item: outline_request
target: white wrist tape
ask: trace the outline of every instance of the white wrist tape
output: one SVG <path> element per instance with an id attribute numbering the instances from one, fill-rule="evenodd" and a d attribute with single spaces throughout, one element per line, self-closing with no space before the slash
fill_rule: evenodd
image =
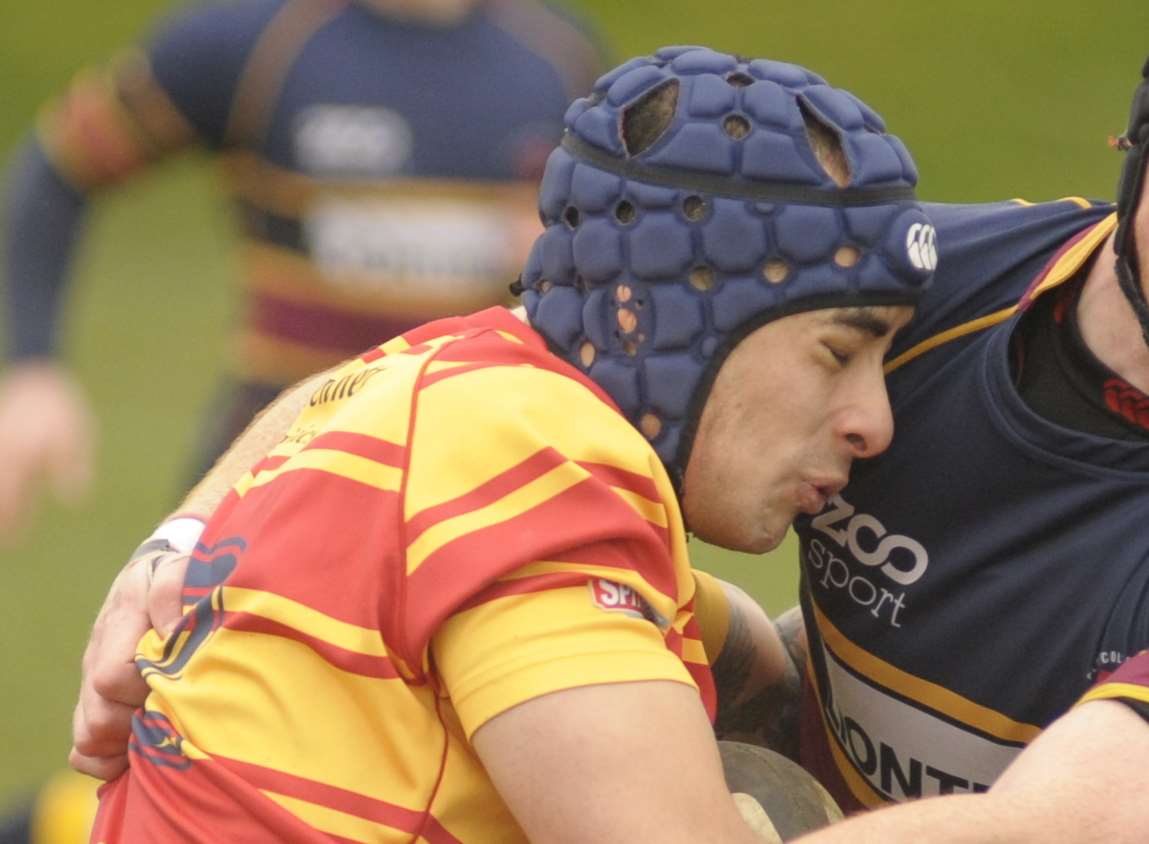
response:
<path id="1" fill-rule="evenodd" d="M 160 525 L 145 542 L 149 543 L 155 540 L 165 541 L 173 550 L 183 553 L 189 553 L 194 550 L 196 544 L 205 527 L 205 522 L 199 518 L 187 516 L 175 518 Z"/>

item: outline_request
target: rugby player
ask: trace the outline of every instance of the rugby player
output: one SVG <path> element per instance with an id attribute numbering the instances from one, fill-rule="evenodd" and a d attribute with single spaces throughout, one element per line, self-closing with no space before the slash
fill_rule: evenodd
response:
<path id="1" fill-rule="evenodd" d="M 802 704 L 801 759 L 848 811 L 942 794 L 840 826 L 826 840 L 882 840 L 975 841 L 1142 842 L 1149 827 L 1149 360 L 1149 184 L 1144 180 L 1149 136 L 1149 81 L 1136 90 L 1128 129 L 1114 145 L 1126 153 L 1116 204 L 1073 198 L 1038 204 L 1016 201 L 982 205 L 925 206 L 938 229 L 939 269 L 914 321 L 895 341 L 887 367 L 898 436 L 886 454 L 858 465 L 847 488 L 796 524 L 801 541 L 801 613 L 782 622 L 798 668 L 810 665 Z"/>
<path id="2" fill-rule="evenodd" d="M 370 840 L 514 841 L 753 840 L 725 787 L 710 721 L 718 705 L 710 670 L 705 632 L 732 604 L 686 560 L 686 526 L 707 541 L 748 552 L 777 546 L 797 512 L 815 513 L 844 486 L 853 460 L 881 453 L 893 435 L 881 364 L 895 332 L 907 322 L 935 264 L 930 223 L 912 195 L 916 175 L 908 153 L 867 106 L 800 67 L 674 47 L 622 65 L 567 110 L 564 143 L 550 157 L 539 197 L 545 229 L 520 276 L 523 313 L 498 308 L 417 328 L 296 389 L 263 416 L 187 503 L 192 515 L 214 513 L 203 530 L 187 515 L 166 524 L 121 580 L 136 597 L 167 547 L 196 546 L 179 592 L 187 611 L 169 635 L 146 634 L 137 660 L 150 692 L 137 713 L 104 709 L 123 673 L 110 678 L 89 661 L 89 676 L 105 700 L 86 696 L 78 708 L 74 765 L 114 780 L 103 793 L 94 840 Z M 781 665 L 780 645 L 757 610 L 764 643 L 761 683 Z M 97 624 L 95 638 L 125 635 L 114 596 Z M 92 729 L 125 723 L 130 718 L 130 768 L 121 745 Z M 231 488 L 214 507 L 219 472 Z"/>
<path id="3" fill-rule="evenodd" d="M 63 96 L 45 108 L 36 131 L 9 165 L 4 268 L 8 365 L 0 384 L 0 535 L 21 525 L 42 481 L 76 494 L 89 483 L 94 432 L 87 398 L 58 355 L 61 316 L 72 260 L 92 199 L 181 152 L 204 149 L 219 157 L 236 224 L 244 296 L 227 374 L 206 414 L 192 467 L 198 476 L 281 388 L 422 322 L 506 302 L 506 280 L 517 272 L 538 228 L 533 199 L 543 160 L 560 135 L 563 110 L 603 70 L 595 44 L 568 18 L 536 0 L 244 0 L 191 5 L 165 19 L 144 49 L 129 51 L 104 68 L 82 72 Z"/>

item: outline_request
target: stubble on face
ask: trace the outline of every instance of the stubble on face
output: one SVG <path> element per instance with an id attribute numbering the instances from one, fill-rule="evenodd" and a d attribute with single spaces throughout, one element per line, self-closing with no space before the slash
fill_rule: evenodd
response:
<path id="1" fill-rule="evenodd" d="M 767 324 L 745 337 L 721 366 L 703 409 L 684 479 L 683 509 L 689 528 L 702 540 L 734 550 L 760 554 L 780 545 L 798 512 L 817 510 L 847 479 L 853 452 L 847 433 L 834 419 L 838 413 L 857 415 L 860 406 L 871 424 L 882 405 L 889 414 L 881 363 L 896 330 L 907 322 L 913 310 L 902 306 L 826 309 L 792 315 Z M 839 351 L 852 362 L 839 361 Z M 869 430 L 879 441 L 877 426 Z"/>

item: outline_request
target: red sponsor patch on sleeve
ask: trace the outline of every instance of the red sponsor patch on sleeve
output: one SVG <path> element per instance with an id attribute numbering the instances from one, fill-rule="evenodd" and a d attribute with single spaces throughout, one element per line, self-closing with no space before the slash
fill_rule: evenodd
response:
<path id="1" fill-rule="evenodd" d="M 654 614 L 645 599 L 636 591 L 630 587 L 600 578 L 594 578 L 588 582 L 593 603 L 602 610 L 612 612 L 620 612 L 638 618 L 652 620 Z"/>

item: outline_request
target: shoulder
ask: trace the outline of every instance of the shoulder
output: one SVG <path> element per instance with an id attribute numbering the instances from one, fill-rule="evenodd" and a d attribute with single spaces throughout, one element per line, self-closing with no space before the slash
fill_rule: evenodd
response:
<path id="1" fill-rule="evenodd" d="M 984 204 L 925 204 L 926 213 L 937 230 L 938 264 L 933 281 L 922 300 L 911 327 L 896 340 L 894 354 L 941 332 L 1012 308 L 1047 264 L 1075 237 L 1106 218 L 1113 210 L 1110 204 L 1073 197 L 1039 204 L 1016 200 Z"/>
<path id="2" fill-rule="evenodd" d="M 153 53 L 161 55 L 181 55 L 205 59 L 214 54 L 218 57 L 220 51 L 227 53 L 237 49 L 248 49 L 271 20 L 285 5 L 284 0 L 217 0 L 186 5 L 159 21 L 149 40 Z"/>
<path id="3" fill-rule="evenodd" d="M 521 46 L 533 53 L 562 78 L 568 99 L 586 94 L 598 76 L 605 72 L 610 63 L 607 59 L 608 52 L 601 37 L 588 22 L 564 6 L 535 0 L 491 0 L 487 5 L 487 13 L 494 24 L 504 31 Z"/>
<path id="4" fill-rule="evenodd" d="M 226 2 L 197 3 L 186 6 L 164 19 L 157 25 L 147 43 L 146 48 L 155 79 L 176 105 L 206 137 L 217 141 L 222 137 L 231 100 L 252 51 L 268 25 L 285 4 L 283 0 L 230 0 Z"/>
<path id="5" fill-rule="evenodd" d="M 525 455 L 546 447 L 574 460 L 602 458 L 609 454 L 615 461 L 634 466 L 645 465 L 649 445 L 593 381 L 547 350 L 541 338 L 530 331 L 510 331 L 492 327 L 467 332 L 440 346 L 429 360 L 418 384 L 419 419 L 416 421 L 416 438 L 426 426 L 463 426 L 467 431 L 467 446 L 460 443 L 445 446 L 473 447 L 477 442 L 488 441 L 501 452 L 520 451 Z"/>

